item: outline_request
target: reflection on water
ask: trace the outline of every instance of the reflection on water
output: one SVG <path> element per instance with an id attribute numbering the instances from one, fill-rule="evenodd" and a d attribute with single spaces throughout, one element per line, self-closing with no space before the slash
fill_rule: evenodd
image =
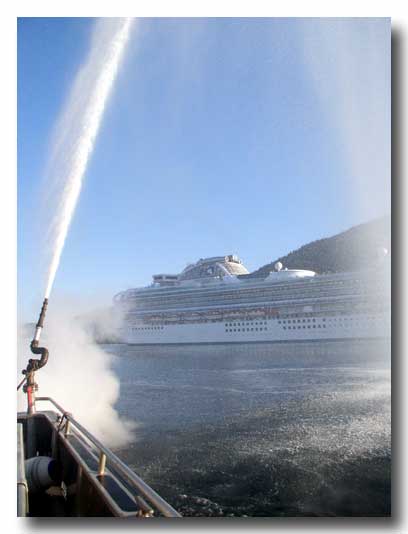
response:
<path id="1" fill-rule="evenodd" d="M 121 380 L 121 394 L 117 406 L 119 413 L 138 422 L 137 441 L 116 452 L 127 462 L 174 506 L 185 515 L 247 515 L 251 516 L 302 515 L 390 515 L 390 341 L 370 341 L 275 344 L 152 346 L 109 345 L 104 348 L 115 355 L 114 367 Z"/>

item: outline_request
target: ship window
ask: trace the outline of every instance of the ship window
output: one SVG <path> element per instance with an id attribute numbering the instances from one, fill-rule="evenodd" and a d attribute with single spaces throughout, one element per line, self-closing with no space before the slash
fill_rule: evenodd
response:
<path id="1" fill-rule="evenodd" d="M 291 329 L 293 327 L 289 326 L 288 325 L 288 329 Z"/>
<path id="2" fill-rule="evenodd" d="M 286 327 L 285 326 L 282 328 L 286 330 Z"/>
<path id="3" fill-rule="evenodd" d="M 258 328 L 255 328 L 256 331 L 258 331 Z"/>
<path id="4" fill-rule="evenodd" d="M 255 328 L 251 328 L 251 331 L 255 330 L 253 329 Z"/>
<path id="5" fill-rule="evenodd" d="M 313 328 L 316 328 L 316 325 L 313 325 Z"/>

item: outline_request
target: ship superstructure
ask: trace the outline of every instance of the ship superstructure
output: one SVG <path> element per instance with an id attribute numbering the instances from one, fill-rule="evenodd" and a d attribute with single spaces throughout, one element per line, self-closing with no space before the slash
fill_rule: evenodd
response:
<path id="1" fill-rule="evenodd" d="M 202 259 L 186 267 L 179 275 L 167 274 L 154 275 L 152 284 L 147 288 L 130 289 L 114 296 L 114 304 L 119 307 L 124 319 L 121 334 L 123 341 L 137 344 L 293 341 L 388 336 L 390 332 L 390 292 L 386 274 L 387 263 L 384 259 L 380 265 L 365 271 L 319 275 L 312 271 L 299 269 L 286 269 L 278 262 L 274 270 L 261 277 L 251 275 L 236 254 Z"/>

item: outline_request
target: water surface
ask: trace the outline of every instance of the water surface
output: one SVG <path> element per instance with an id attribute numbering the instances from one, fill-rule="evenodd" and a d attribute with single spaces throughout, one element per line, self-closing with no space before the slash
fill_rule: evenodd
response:
<path id="1" fill-rule="evenodd" d="M 368 516 L 390 514 L 391 461 L 390 410 L 390 341 L 370 341 L 267 344 L 152 346 L 108 345 L 104 348 L 114 355 L 114 368 L 120 379 L 121 393 L 116 407 L 120 414 L 137 422 L 136 442 L 115 452 L 184 515 L 239 516 L 303 516 L 307 515 Z"/>

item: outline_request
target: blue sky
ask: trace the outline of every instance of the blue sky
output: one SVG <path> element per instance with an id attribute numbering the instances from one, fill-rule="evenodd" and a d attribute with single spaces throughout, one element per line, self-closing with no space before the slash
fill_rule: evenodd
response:
<path id="1" fill-rule="evenodd" d="M 238 253 L 250 271 L 310 241 L 333 234 L 390 211 L 390 20 L 384 19 L 141 19 L 136 25 L 107 108 L 63 254 L 54 289 L 54 294 L 98 298 L 107 302 L 116 291 L 149 283 L 152 273 L 181 271 L 186 264 L 206 256 Z M 26 320 L 35 319 L 42 299 L 44 264 L 40 209 L 44 209 L 44 175 L 54 127 L 77 71 L 86 57 L 94 23 L 92 19 L 34 19 L 18 19 L 18 279 L 20 312 Z"/>

